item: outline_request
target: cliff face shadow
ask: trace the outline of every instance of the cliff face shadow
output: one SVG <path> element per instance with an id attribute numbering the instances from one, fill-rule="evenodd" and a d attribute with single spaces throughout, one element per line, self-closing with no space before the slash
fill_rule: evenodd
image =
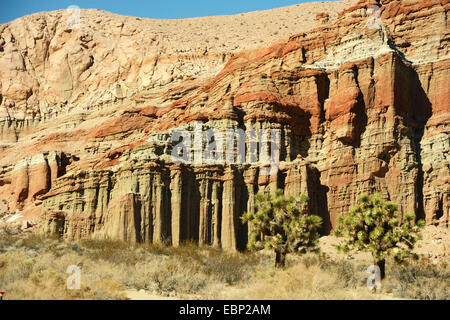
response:
<path id="1" fill-rule="evenodd" d="M 413 67 L 408 67 L 406 71 L 402 74 L 400 90 L 404 93 L 403 94 L 399 92 L 398 97 L 406 100 L 409 107 L 405 115 L 406 123 L 413 130 L 408 130 L 410 140 L 412 143 L 412 149 L 414 150 L 417 163 L 418 172 L 416 182 L 417 198 L 416 215 L 417 219 L 425 219 L 424 196 L 424 175 L 422 157 L 422 141 L 424 134 L 426 125 L 432 114 L 432 105 L 424 89 L 417 72 Z M 405 92 L 409 94 L 405 98 Z M 397 100 L 396 104 L 402 102 Z M 406 75 L 407 79 L 403 79 Z"/>
<path id="2" fill-rule="evenodd" d="M 310 199 L 310 204 L 311 214 L 319 215 L 322 219 L 322 225 L 319 231 L 320 235 L 329 235 L 332 228 L 330 215 L 328 207 L 327 194 L 330 188 L 321 184 L 320 179 L 320 172 L 317 168 L 311 167 L 309 170 L 308 191 Z"/>
<path id="3" fill-rule="evenodd" d="M 191 241 L 198 243 L 199 235 L 199 216 L 200 194 L 200 186 L 192 170 L 188 169 L 183 172 L 182 179 L 183 177 L 181 199 L 180 226 L 180 242 Z"/>

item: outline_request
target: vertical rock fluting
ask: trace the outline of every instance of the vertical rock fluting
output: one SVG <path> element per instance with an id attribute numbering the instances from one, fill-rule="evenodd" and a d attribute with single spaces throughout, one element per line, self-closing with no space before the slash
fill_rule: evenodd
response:
<path id="1" fill-rule="evenodd" d="M 450 220 L 450 167 L 449 163 L 450 135 L 450 129 L 448 124 L 450 121 L 450 109 L 449 105 L 450 95 L 450 90 L 448 84 L 450 81 L 450 61 L 440 61 L 431 65 L 423 66 L 417 69 L 417 77 L 422 85 L 415 100 L 421 102 L 418 104 L 420 113 L 418 120 L 425 124 L 416 129 L 416 149 L 418 150 L 420 158 L 420 168 L 421 184 L 417 186 L 420 194 L 420 199 L 419 203 L 428 223 L 440 222 L 444 224 Z"/>
<path id="2" fill-rule="evenodd" d="M 13 197 L 13 202 L 16 206 L 16 208 L 20 209 L 29 203 L 36 201 L 37 197 L 46 193 L 51 189 L 52 181 L 56 180 L 62 173 L 67 163 L 64 162 L 66 155 L 62 153 L 53 152 L 42 154 L 37 154 L 20 161 L 12 167 L 9 173 L 10 177 L 10 183 L 7 184 L 11 186 L 10 190 L 5 191 L 4 194 L 10 193 Z"/>
<path id="3" fill-rule="evenodd" d="M 65 221 L 65 217 L 64 212 L 47 212 L 40 217 L 39 231 L 42 235 L 49 236 L 63 236 L 65 231 L 64 229 Z"/>
<path id="4" fill-rule="evenodd" d="M 50 215 L 44 217 L 39 231 L 45 234 L 58 234 L 70 239 L 79 239 L 88 237 L 114 239 L 130 242 L 163 243 L 177 246 L 187 240 L 192 240 L 201 245 L 207 245 L 232 251 L 244 248 L 247 240 L 248 231 L 246 226 L 241 223 L 240 217 L 245 210 L 254 210 L 253 203 L 255 191 L 255 181 L 259 181 L 259 190 L 269 190 L 273 188 L 270 176 L 260 176 L 261 168 L 247 165 L 239 165 L 225 166 L 211 165 L 199 167 L 194 170 L 189 166 L 179 165 L 166 166 L 153 163 L 141 166 L 123 168 L 112 175 L 107 171 L 78 173 L 77 182 L 73 183 L 72 177 L 60 178 L 52 193 L 41 197 Z M 310 178 L 311 173 L 310 164 L 302 160 L 296 160 L 288 166 L 280 168 L 280 175 L 286 176 L 287 191 L 293 194 L 300 190 L 306 192 L 308 188 L 314 188 L 309 181 L 317 181 L 318 177 Z M 57 221 L 50 213 L 55 205 L 59 208 Z M 318 201 L 313 197 L 310 208 L 318 208 Z"/>
<path id="5" fill-rule="evenodd" d="M 171 205 L 172 217 L 171 221 L 172 241 L 172 246 L 179 246 L 184 239 L 185 235 L 184 228 L 186 225 L 185 216 L 186 218 L 185 210 L 183 210 L 182 202 L 187 203 L 185 198 L 186 192 L 183 192 L 183 185 L 182 181 L 183 177 L 183 168 L 180 166 L 172 166 L 171 169 L 171 183 L 170 187 L 171 195 Z"/>
<path id="6" fill-rule="evenodd" d="M 407 105 L 413 105 L 418 83 L 414 81 L 414 70 L 403 62 L 399 56 L 391 52 L 374 61 L 370 59 L 362 63 L 343 65 L 335 76 L 338 80 L 330 81 L 330 95 L 334 96 L 325 107 L 327 115 L 330 119 L 331 137 L 324 140 L 325 148 L 332 152 L 331 157 L 319 165 L 322 175 L 322 184 L 329 187 L 328 202 L 333 227 L 337 216 L 346 212 L 355 201 L 359 193 L 366 192 L 377 192 L 399 204 L 403 213 L 407 211 L 417 212 L 418 194 L 420 180 L 419 173 L 419 152 L 416 148 L 414 126 L 418 126 L 415 121 L 413 112 Z M 344 81 L 345 90 L 340 89 L 341 81 Z"/>

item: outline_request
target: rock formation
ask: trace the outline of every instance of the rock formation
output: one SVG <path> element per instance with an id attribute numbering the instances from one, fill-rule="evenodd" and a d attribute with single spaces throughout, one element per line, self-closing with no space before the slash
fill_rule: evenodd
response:
<path id="1" fill-rule="evenodd" d="M 83 20 L 90 28 L 70 30 L 61 23 L 61 13 L 32 15 L 23 20 L 22 38 L 13 23 L 0 26 L 0 59 L 1 73 L 2 149 L 0 156 L 0 194 L 12 210 L 40 217 L 41 232 L 76 239 L 88 237 L 117 239 L 133 242 L 149 242 L 179 245 L 182 240 L 193 239 L 199 243 L 231 250 L 244 248 L 249 228 L 240 222 L 242 212 L 253 209 L 254 194 L 283 188 L 287 194 L 309 194 L 309 210 L 325 218 L 322 233 L 327 234 L 335 225 L 337 216 L 346 212 L 362 192 L 377 193 L 399 204 L 402 212 L 412 211 L 431 224 L 448 225 L 450 210 L 450 99 L 449 92 L 450 74 L 448 12 L 450 0 L 361 1 L 341 12 L 335 20 L 327 13 L 317 14 L 317 27 L 307 33 L 300 33 L 263 48 L 230 53 L 218 52 L 162 55 L 151 51 L 152 36 L 137 38 L 139 23 L 124 17 L 119 24 L 106 13 L 109 28 L 94 19 L 92 11 L 83 11 Z M 180 140 L 173 138 L 180 129 L 188 133 L 193 141 L 207 134 L 207 129 L 216 129 L 215 141 L 225 153 L 227 132 L 243 132 L 245 150 L 244 161 L 195 161 L 207 152 L 205 138 L 188 151 L 192 163 L 177 163 L 171 154 Z M 261 148 L 270 138 L 261 132 L 280 132 L 278 170 L 270 170 L 261 158 L 253 159 L 252 147 Z M 372 5 L 380 6 L 380 20 L 370 20 Z M 236 160 L 239 152 L 239 142 L 228 147 Z M 96 23 L 102 24 L 102 33 L 90 33 Z M 248 132 L 255 132 L 255 139 L 249 137 Z"/>

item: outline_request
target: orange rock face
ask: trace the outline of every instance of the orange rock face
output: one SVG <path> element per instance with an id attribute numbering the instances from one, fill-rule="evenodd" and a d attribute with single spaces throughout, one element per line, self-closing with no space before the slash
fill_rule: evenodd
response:
<path id="1" fill-rule="evenodd" d="M 189 62 L 192 70 L 203 70 L 192 77 L 175 79 L 115 101 L 84 108 L 46 118 L 20 123 L 10 121 L 1 128 L 4 145 L 0 154 L 0 195 L 20 211 L 40 206 L 45 213 L 42 231 L 48 233 L 54 231 L 72 239 L 91 237 L 120 239 L 132 242 L 167 242 L 177 245 L 185 239 L 196 239 L 200 245 L 210 245 L 232 250 L 245 247 L 249 227 L 240 224 L 241 213 L 253 210 L 254 194 L 282 188 L 288 194 L 308 193 L 309 209 L 324 218 L 323 234 L 330 233 L 338 216 L 348 211 L 362 192 L 379 193 L 385 198 L 398 203 L 402 212 L 411 211 L 431 224 L 448 225 L 450 212 L 450 138 L 450 73 L 448 15 L 449 1 L 405 1 L 358 1 L 341 13 L 337 19 L 326 13 L 317 15 L 318 26 L 310 32 L 297 34 L 264 48 L 239 52 L 225 58 L 213 55 Z M 222 134 L 214 136 L 216 143 L 224 142 L 227 131 L 244 132 L 244 162 L 232 163 L 223 160 L 212 163 L 196 162 L 207 150 L 205 141 L 188 151 L 191 163 L 175 163 L 172 152 L 179 140 L 173 140 L 174 134 L 183 128 L 192 139 L 213 129 Z M 252 142 L 247 134 L 253 130 L 258 133 L 277 129 L 280 133 L 278 170 L 268 172 L 270 165 L 252 159 Z M 258 134 L 255 146 L 260 148 L 268 138 Z M 373 11 L 367 9 L 374 5 L 380 6 L 375 20 L 370 20 Z M 68 88 L 58 88 L 53 95 L 61 97 Z M 232 155 L 238 155 L 239 143 L 232 143 Z M 19 100 L 30 94 L 19 90 L 15 94 Z M 213 68 L 205 72 L 205 58 Z M 126 76 L 136 82 L 131 68 Z M 80 70 L 89 62 L 80 58 Z M 55 76 L 59 79 L 64 76 L 61 69 Z"/>

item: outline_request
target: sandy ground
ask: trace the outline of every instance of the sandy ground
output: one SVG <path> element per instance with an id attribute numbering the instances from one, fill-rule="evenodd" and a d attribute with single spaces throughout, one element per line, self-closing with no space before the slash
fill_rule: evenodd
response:
<path id="1" fill-rule="evenodd" d="M 126 296 L 129 300 L 177 300 L 181 299 L 177 297 L 164 297 L 159 295 L 153 294 L 147 291 L 143 290 L 131 290 L 131 289 L 124 292 Z"/>
<path id="2" fill-rule="evenodd" d="M 193 295 L 171 296 L 164 296 L 141 289 L 142 290 L 129 289 L 124 292 L 126 297 L 130 300 L 199 300 L 203 298 L 201 296 Z"/>
<path id="3" fill-rule="evenodd" d="M 444 227 L 430 226 L 426 226 L 422 232 L 423 239 L 418 241 L 414 249 L 414 252 L 425 258 L 431 259 L 432 262 L 436 264 L 440 262 L 446 262 L 450 261 L 450 230 Z M 334 247 L 341 241 L 339 239 L 333 236 L 325 236 L 320 239 L 320 247 L 326 254 L 332 258 L 338 258 L 343 256 L 335 251 Z M 366 252 L 350 252 L 348 256 L 348 260 L 371 261 L 371 254 Z"/>

